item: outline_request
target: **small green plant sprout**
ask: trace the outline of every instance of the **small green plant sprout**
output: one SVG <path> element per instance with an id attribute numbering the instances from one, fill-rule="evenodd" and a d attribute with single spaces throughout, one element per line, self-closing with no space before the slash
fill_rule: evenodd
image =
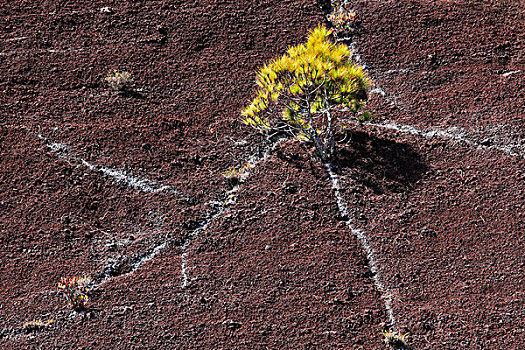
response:
<path id="1" fill-rule="evenodd" d="M 86 309 L 89 299 L 88 295 L 89 291 L 89 286 L 91 282 L 91 277 L 83 277 L 77 276 L 71 277 L 67 276 L 62 278 L 58 285 L 58 289 L 64 296 L 68 305 L 75 311 L 81 311 Z"/>
<path id="2" fill-rule="evenodd" d="M 352 52 L 345 44 L 330 42 L 331 31 L 321 25 L 311 31 L 306 43 L 288 49 L 287 54 L 272 61 L 257 71 L 256 78 L 257 90 L 254 100 L 241 112 L 244 123 L 265 132 L 277 133 L 284 132 L 303 141 L 313 143 L 316 155 L 323 163 L 332 163 L 336 158 L 336 140 L 344 131 L 345 120 L 341 118 L 342 110 L 347 115 L 358 117 L 366 102 L 371 83 L 362 67 L 352 60 Z"/>
<path id="3" fill-rule="evenodd" d="M 124 91 L 127 87 L 132 81 L 132 77 L 130 73 L 125 71 L 124 72 L 120 72 L 114 69 L 114 70 L 108 73 L 104 80 L 105 80 L 112 89 L 116 91 Z"/>
<path id="4" fill-rule="evenodd" d="M 349 10 L 345 8 L 346 0 L 342 3 L 339 1 L 334 1 L 334 8 L 333 12 L 328 15 L 328 21 L 332 24 L 334 31 L 334 35 L 337 37 L 342 34 L 349 33 L 353 32 L 355 29 L 355 25 L 357 21 L 357 13 L 353 10 Z"/>
<path id="5" fill-rule="evenodd" d="M 23 325 L 23 329 L 27 332 L 36 331 L 42 329 L 47 328 L 55 321 L 52 319 L 50 319 L 43 321 L 40 318 L 39 320 L 35 320 L 26 322 Z"/>
<path id="6" fill-rule="evenodd" d="M 409 333 L 402 334 L 397 332 L 398 331 L 393 331 L 389 329 L 382 332 L 382 334 L 384 337 L 384 342 L 388 345 L 396 349 L 404 349 L 408 347 L 407 343 L 406 338 Z"/>

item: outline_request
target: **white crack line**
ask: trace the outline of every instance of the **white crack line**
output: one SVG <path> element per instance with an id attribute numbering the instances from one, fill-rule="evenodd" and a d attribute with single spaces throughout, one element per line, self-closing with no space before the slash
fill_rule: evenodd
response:
<path id="1" fill-rule="evenodd" d="M 525 144 L 517 143 L 509 143 L 505 145 L 494 144 L 492 145 L 485 145 L 481 143 L 484 141 L 479 141 L 475 139 L 467 137 L 464 132 L 458 132 L 456 127 L 446 130 L 430 127 L 425 130 L 423 130 L 411 125 L 400 125 L 393 122 L 389 122 L 379 123 L 366 122 L 362 124 L 396 131 L 416 135 L 425 138 L 430 139 L 438 137 L 464 143 L 468 145 L 476 147 L 480 149 L 494 149 L 505 153 L 511 156 L 516 156 L 525 157 Z M 491 139 L 490 142 L 494 142 Z"/>
<path id="2" fill-rule="evenodd" d="M 507 77 L 514 74 L 521 72 L 521 70 L 515 70 L 517 71 L 512 71 L 501 74 L 501 76 L 506 77 Z"/>
<path id="3" fill-rule="evenodd" d="M 364 124 L 371 125 L 406 133 L 409 133 L 430 139 L 436 136 L 461 142 L 484 149 L 496 149 L 512 156 L 525 156 L 525 145 L 520 144 L 494 145 L 486 146 L 475 140 L 465 137 L 463 133 L 459 133 L 453 130 L 448 131 L 431 127 L 426 130 L 422 130 L 410 125 L 401 125 L 391 122 L 386 122 L 382 124 L 378 124 L 369 122 Z M 404 110 L 405 106 L 397 101 L 397 96 L 388 97 L 385 91 L 374 81 L 370 94 L 379 94 L 393 106 L 395 105 Z M 349 46 L 353 53 L 353 59 L 363 67 L 368 73 L 369 71 L 366 64 L 362 59 L 358 52 L 357 48 L 353 42 L 347 45 Z M 502 74 L 502 76 L 507 77 L 513 74 L 521 72 L 519 69 Z M 399 69 L 395 70 L 390 70 L 385 73 L 400 72 L 408 72 L 408 69 Z M 342 38 L 343 41 L 351 38 Z"/>
<path id="4" fill-rule="evenodd" d="M 198 236 L 202 231 L 206 230 L 207 226 L 217 217 L 225 213 L 228 209 L 224 203 L 218 202 L 209 202 L 218 205 L 217 211 L 210 215 L 201 222 L 197 228 L 190 233 L 182 246 L 181 261 L 181 287 L 185 289 L 188 285 L 189 280 L 187 272 L 187 262 L 186 257 L 188 253 L 188 246 L 190 245 L 194 238 Z"/>
<path id="5" fill-rule="evenodd" d="M 5 39 L 6 42 L 21 41 L 28 39 L 30 37 L 24 36 L 22 37 L 17 37 L 13 38 Z"/>
<path id="6" fill-rule="evenodd" d="M 339 211 L 343 218 L 347 218 L 345 222 L 352 233 L 355 235 L 367 257 L 370 269 L 372 273 L 374 283 L 377 289 L 381 294 L 384 301 L 391 329 L 395 329 L 395 319 L 392 307 L 392 295 L 388 288 L 384 286 L 380 279 L 376 259 L 372 248 L 364 231 L 357 229 L 352 226 L 352 221 L 349 217 L 347 206 L 340 192 L 339 177 L 333 172 L 330 164 L 324 164 L 327 168 L 332 187 L 334 191 Z M 353 60 L 361 65 L 366 72 L 369 72 L 366 64 L 362 59 L 353 41 L 348 44 L 352 52 L 352 56 Z M 371 90 L 370 91 L 371 94 L 379 94 L 393 105 L 396 105 L 396 101 L 389 98 L 387 98 L 385 91 L 378 85 L 374 82 Z M 347 6 L 347 0 L 344 0 L 343 6 Z M 342 41 L 351 41 L 346 39 L 351 39 L 344 37 Z"/>
<path id="7" fill-rule="evenodd" d="M 240 188 L 238 184 L 231 189 L 232 190 L 226 192 L 227 197 L 223 202 L 217 201 L 211 201 L 207 204 L 215 207 L 218 209 L 202 221 L 197 228 L 190 233 L 182 246 L 181 261 L 181 287 L 186 288 L 191 280 L 188 276 L 187 258 L 188 251 L 188 247 L 199 234 L 206 229 L 209 224 L 217 217 L 229 211 L 229 206 L 236 202 L 236 195 Z M 279 138 L 268 147 L 262 157 L 254 155 L 249 156 L 248 165 L 249 165 L 246 170 L 240 177 L 239 181 L 242 183 L 248 178 L 253 168 L 261 162 L 266 161 L 280 143 L 281 143 L 289 138 L 283 137 Z"/>
<path id="8" fill-rule="evenodd" d="M 234 188 L 226 193 L 228 196 L 225 201 L 221 202 L 213 200 L 206 204 L 214 209 L 199 224 L 199 226 L 190 233 L 182 246 L 181 261 L 181 287 L 186 288 L 191 280 L 188 276 L 188 270 L 186 257 L 188 253 L 188 248 L 191 243 L 214 219 L 228 211 L 229 205 L 235 202 L 235 194 L 239 191 L 239 186 L 235 186 Z M 91 290 L 96 289 L 104 285 L 112 279 L 121 276 L 128 276 L 134 273 L 138 270 L 146 263 L 154 258 L 158 254 L 167 249 L 172 239 L 166 235 L 164 242 L 151 248 L 149 253 L 139 256 L 129 272 L 115 276 L 111 274 L 112 270 L 120 263 L 128 259 L 127 257 L 118 259 L 110 266 L 106 268 L 104 278 L 100 283 L 92 285 Z M 266 160 L 280 143 L 287 138 L 280 138 L 271 145 L 266 151 L 262 157 L 250 156 L 249 158 L 250 170 L 262 161 Z M 61 151 L 62 150 L 67 150 L 67 145 L 52 143 L 48 146 L 53 150 Z M 240 180 L 243 181 L 250 174 L 246 173 Z"/>
<path id="9" fill-rule="evenodd" d="M 395 326 L 395 319 L 392 307 L 392 295 L 388 288 L 383 285 L 378 269 L 378 264 L 373 250 L 369 243 L 365 232 L 352 226 L 352 221 L 349 217 L 347 206 L 341 194 L 340 189 L 339 177 L 334 173 L 330 164 L 325 164 L 328 171 L 332 187 L 334 191 L 339 211 L 341 216 L 346 219 L 345 223 L 352 233 L 358 240 L 362 248 L 366 255 L 370 269 L 372 273 L 373 282 L 377 289 L 381 294 L 385 304 L 385 308 L 387 312 L 389 321 L 389 326 L 393 329 Z"/>
<path id="10" fill-rule="evenodd" d="M 0 52 L 0 56 L 7 56 L 16 55 L 20 53 L 28 54 L 29 53 L 40 54 L 48 52 L 49 53 L 61 53 L 78 52 L 82 52 L 85 50 L 81 48 L 78 49 L 52 49 L 30 50 L 12 50 L 10 51 Z"/>
<path id="11" fill-rule="evenodd" d="M 405 106 L 397 101 L 398 96 L 388 97 L 385 91 L 379 86 L 375 80 L 372 80 L 372 87 L 369 93 L 372 94 L 378 94 L 382 96 L 385 100 L 389 102 L 391 106 L 397 106 L 402 109 L 405 109 Z M 359 53 L 357 48 L 353 42 L 350 42 L 348 45 L 352 52 L 352 57 L 355 62 L 359 63 L 368 74 L 370 74 L 366 64 L 362 59 Z M 341 42 L 342 41 L 346 41 L 351 38 L 342 38 Z"/>
<path id="12" fill-rule="evenodd" d="M 368 125 L 375 126 L 416 135 L 427 138 L 431 138 L 436 136 L 461 142 L 481 148 L 493 148 L 514 156 L 518 155 L 525 156 L 525 146 L 520 144 L 504 145 L 495 145 L 487 146 L 482 144 L 459 133 L 451 132 L 434 128 L 430 128 L 425 131 L 409 125 L 399 125 L 392 123 L 377 124 L 368 122 Z M 363 231 L 354 228 L 351 224 L 351 218 L 346 221 L 348 227 L 358 239 L 367 255 L 376 287 L 382 294 L 385 301 L 385 306 L 393 330 L 395 325 L 395 320 L 392 307 L 392 294 L 382 283 L 377 273 L 377 263 L 375 259 L 373 251 L 368 242 L 366 235 Z M 340 214 L 344 217 L 348 217 L 348 211 L 340 192 L 339 180 L 336 174 L 332 170 L 329 164 L 326 164 L 335 194 Z M 386 93 L 378 84 L 374 82 L 370 94 L 379 94 L 392 105 L 396 105 L 404 110 L 403 104 L 401 107 L 397 101 L 397 97 L 389 98 Z M 367 64 L 362 60 L 354 43 L 350 42 L 349 46 L 353 53 L 353 59 L 363 67 L 368 73 Z M 502 76 L 507 77 L 521 71 L 513 71 L 502 74 Z M 352 39 L 343 37 L 342 41 L 351 41 L 345 39 Z M 343 5 L 347 5 L 348 0 L 344 0 Z"/>
<path id="13" fill-rule="evenodd" d="M 232 190 L 226 192 L 227 198 L 222 202 L 214 200 L 208 202 L 207 205 L 213 208 L 204 219 L 200 221 L 198 227 L 189 233 L 181 248 L 181 288 L 186 288 L 191 280 L 188 275 L 187 259 L 188 247 L 199 234 L 207 229 L 208 225 L 216 218 L 227 212 L 231 204 L 235 202 L 236 198 L 235 194 L 239 191 L 239 186 L 235 186 Z M 110 266 L 106 268 L 104 280 L 93 286 L 93 289 L 99 288 L 113 278 L 121 276 L 128 276 L 134 273 L 138 270 L 145 264 L 167 248 L 173 239 L 166 237 L 163 243 L 157 245 L 151 249 L 149 253 L 138 257 L 138 259 L 133 265 L 130 271 L 124 274 L 115 276 L 111 274 L 113 268 L 128 258 L 119 259 Z M 277 146 L 287 138 L 281 138 L 276 141 L 267 149 L 262 157 L 250 156 L 248 162 L 251 166 L 247 169 L 252 169 L 259 163 L 268 159 Z M 249 171 L 240 178 L 241 183 L 249 176 Z M 63 149 L 63 145 L 56 144 L 51 147 L 58 149 Z"/>
<path id="14" fill-rule="evenodd" d="M 113 178 L 117 182 L 125 184 L 125 185 L 134 189 L 149 193 L 155 193 L 160 192 L 171 189 L 171 187 L 167 185 L 160 185 L 148 179 L 132 176 L 121 170 L 113 169 L 98 165 L 94 165 L 81 158 L 75 159 L 80 161 L 83 165 L 91 170 L 101 172 L 105 175 Z"/>
<path id="15" fill-rule="evenodd" d="M 93 164 L 82 158 L 74 156 L 70 154 L 70 148 L 68 145 L 61 143 L 55 143 L 38 133 L 37 137 L 45 141 L 47 147 L 61 159 L 78 163 L 93 171 L 99 172 L 113 179 L 115 182 L 123 184 L 133 189 L 148 193 L 156 193 L 166 191 L 176 194 L 185 199 L 189 199 L 187 196 L 167 185 L 160 185 L 155 182 L 145 178 L 142 178 L 131 175 L 122 170 L 114 169 L 99 165 Z"/>
<path id="16" fill-rule="evenodd" d="M 128 276 L 134 273 L 142 267 L 146 263 L 154 258 L 168 247 L 170 240 L 166 235 L 164 242 L 149 249 L 147 253 L 137 257 L 135 263 L 133 263 L 131 270 L 128 272 L 123 274 L 113 275 L 112 274 L 113 269 L 119 265 L 119 263 L 125 262 L 128 258 L 124 257 L 124 259 L 120 258 L 115 260 L 112 265 L 107 267 L 105 271 L 104 279 L 100 283 L 92 285 L 91 290 L 94 290 L 101 287 L 114 278 Z"/>
<path id="17" fill-rule="evenodd" d="M 104 278 L 100 283 L 94 285 L 91 289 L 95 289 L 101 287 L 114 278 L 129 276 L 136 272 L 145 264 L 156 257 L 160 253 L 167 249 L 172 240 L 173 239 L 166 236 L 165 240 L 161 243 L 149 249 L 147 253 L 135 258 L 136 260 L 133 264 L 130 271 L 123 274 L 113 275 L 112 273 L 117 266 L 121 263 L 128 261 L 131 258 L 121 257 L 115 260 L 110 266 L 106 267 Z M 212 220 L 224 213 L 227 209 L 223 202 L 210 201 L 208 204 L 215 205 L 214 210 L 205 218 L 200 222 L 198 227 L 192 231 L 190 233 L 182 246 L 181 263 L 181 287 L 183 288 L 187 287 L 188 283 L 186 255 L 188 246 L 191 242 L 201 231 L 205 230 Z"/>
<path id="18" fill-rule="evenodd" d="M 132 268 L 130 272 L 126 274 L 128 275 L 131 274 L 137 270 L 146 263 L 154 258 L 158 254 L 166 249 L 170 240 L 167 237 L 164 242 L 154 247 L 149 254 L 139 257 L 138 261 L 134 263 Z"/>

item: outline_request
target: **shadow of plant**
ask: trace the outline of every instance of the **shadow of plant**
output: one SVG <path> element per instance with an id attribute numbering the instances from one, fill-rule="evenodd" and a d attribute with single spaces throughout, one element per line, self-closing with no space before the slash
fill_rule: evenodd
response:
<path id="1" fill-rule="evenodd" d="M 120 92 L 119 90 L 119 95 L 125 97 L 125 98 L 144 99 L 146 98 L 145 95 L 137 91 L 127 88 L 123 88 Z"/>
<path id="2" fill-rule="evenodd" d="M 375 194 L 396 193 L 405 192 L 413 188 L 415 184 L 428 169 L 420 156 L 411 145 L 377 137 L 363 132 L 357 131 L 348 135 L 349 139 L 345 144 L 340 146 L 338 164 L 341 172 L 349 173 L 355 181 L 372 190 Z"/>
<path id="3" fill-rule="evenodd" d="M 327 14 L 331 13 L 332 9 L 332 5 L 330 0 L 317 0 L 317 5 L 322 9 L 323 13 Z"/>

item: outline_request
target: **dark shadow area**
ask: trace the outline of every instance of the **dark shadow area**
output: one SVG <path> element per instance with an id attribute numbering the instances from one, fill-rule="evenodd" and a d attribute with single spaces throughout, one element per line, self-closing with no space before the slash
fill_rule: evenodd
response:
<path id="1" fill-rule="evenodd" d="M 127 98 L 144 99 L 145 99 L 145 95 L 137 91 L 131 89 L 125 88 L 120 91 L 119 90 L 119 95 Z"/>
<path id="2" fill-rule="evenodd" d="M 290 166 L 298 169 L 302 169 L 306 170 L 316 178 L 322 178 L 327 175 L 327 170 L 322 161 L 314 156 L 314 148 L 312 144 L 307 142 L 302 142 L 292 139 L 283 143 L 276 148 L 274 155 L 282 161 L 286 163 Z M 294 192 L 291 188 L 286 190 L 290 192 Z"/>
<path id="3" fill-rule="evenodd" d="M 330 0 L 317 0 L 317 3 L 320 8 L 321 8 L 322 12 L 326 15 L 330 14 L 332 10 L 332 5 Z"/>
<path id="4" fill-rule="evenodd" d="M 399 193 L 411 190 L 416 182 L 424 175 L 428 168 L 420 156 L 411 145 L 377 137 L 364 132 L 353 132 L 347 136 L 350 140 L 339 146 L 338 168 L 342 172 L 350 172 L 354 180 L 378 194 L 391 193 Z"/>
<path id="5" fill-rule="evenodd" d="M 338 161 L 332 165 L 332 170 L 337 173 L 343 173 L 351 178 L 361 187 L 371 189 L 375 194 L 398 193 L 410 191 L 418 180 L 427 172 L 428 168 L 421 156 L 415 151 L 411 145 L 377 137 L 361 131 L 348 132 L 345 143 L 338 145 Z M 317 177 L 327 172 L 322 162 L 313 155 L 313 144 L 295 141 L 283 143 L 275 150 L 275 156 L 292 166 L 297 168 L 308 169 Z"/>

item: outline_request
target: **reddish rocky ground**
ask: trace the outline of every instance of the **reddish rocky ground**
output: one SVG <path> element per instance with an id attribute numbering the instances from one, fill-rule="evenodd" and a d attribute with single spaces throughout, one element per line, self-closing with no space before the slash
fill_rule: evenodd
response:
<path id="1" fill-rule="evenodd" d="M 378 116 L 373 123 L 357 126 L 341 153 L 340 192 L 350 215 L 342 217 L 326 169 L 309 156 L 309 147 L 292 141 L 281 142 L 263 157 L 270 145 L 238 121 L 239 110 L 250 100 L 256 67 L 304 39 L 308 30 L 324 20 L 326 5 L 311 1 L 268 1 L 128 2 L 73 1 L 61 5 L 31 1 L 11 2 L 0 9 L 0 315 L 0 347 L 7 349 L 115 348 L 256 349 L 304 348 L 383 349 L 380 331 L 390 323 L 383 298 L 390 292 L 396 331 L 409 332 L 409 344 L 415 349 L 520 349 L 525 347 L 524 166 L 525 7 L 521 1 L 353 1 L 362 23 L 353 41 L 376 86 L 370 104 Z M 89 310 L 78 313 L 69 310 L 56 288 L 61 276 L 90 274 L 94 281 Z M 134 81 L 125 95 L 113 92 L 102 80 L 111 68 L 133 73 Z M 239 167 L 254 159 L 260 160 L 236 191 L 222 175 L 230 167 Z M 372 275 L 369 258 L 347 224 L 364 232 L 372 249 L 378 272 Z M 28 320 L 55 319 L 47 329 L 27 333 L 21 325 Z"/>
<path id="2" fill-rule="evenodd" d="M 362 134 L 354 139 L 349 148 L 348 163 L 340 177 L 346 188 L 345 200 L 357 204 L 354 209 L 355 226 L 367 232 L 378 257 L 381 276 L 393 295 L 393 310 L 398 328 L 411 333 L 411 344 L 417 349 L 522 349 L 525 345 L 524 299 L 525 295 L 524 221 L 525 205 L 525 149 L 522 144 L 525 116 L 525 8 L 522 2 L 503 1 L 499 2 L 479 1 L 399 2 L 359 1 L 354 4 L 364 19 L 355 43 L 378 88 L 373 104 L 379 117 L 374 124 L 361 128 Z M 414 162 L 403 164 L 407 176 L 399 181 L 384 164 L 399 166 L 398 157 L 406 157 L 407 150 L 415 151 Z M 387 143 L 389 152 L 381 152 L 374 156 Z"/>

